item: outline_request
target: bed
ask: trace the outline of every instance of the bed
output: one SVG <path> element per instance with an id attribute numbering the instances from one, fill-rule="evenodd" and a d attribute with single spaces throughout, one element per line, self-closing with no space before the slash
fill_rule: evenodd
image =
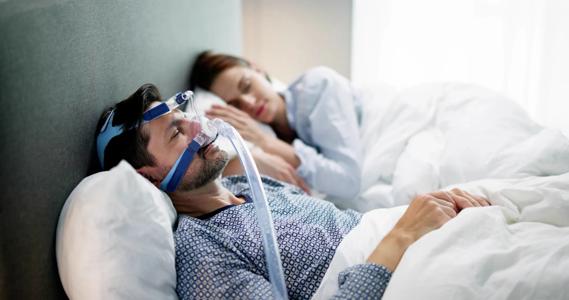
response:
<path id="1" fill-rule="evenodd" d="M 364 148 L 362 195 L 352 201 L 334 200 L 338 205 L 368 212 L 362 221 L 340 244 L 322 283 L 314 299 L 327 299 L 337 289 L 339 272 L 353 265 L 364 262 L 376 246 L 395 224 L 412 198 L 417 194 L 456 187 L 489 199 L 493 206 L 479 209 L 466 209 L 440 229 L 427 234 L 406 251 L 384 295 L 384 299 L 563 299 L 568 298 L 569 266 L 569 139 L 556 129 L 543 127 L 533 122 L 517 104 L 496 92 L 474 85 L 462 83 L 433 83 L 402 90 L 379 84 L 362 88 L 366 116 L 361 132 Z"/>
<path id="2" fill-rule="evenodd" d="M 100 1 L 93 3 L 54 0 L 42 2 L 21 3 L 12 1 L 0 3 L 2 43 L 0 131 L 3 141 L 0 153 L 3 159 L 0 178 L 4 189 L 0 210 L 2 225 L 0 258 L 0 298 L 65 299 L 55 259 L 55 235 L 59 215 L 66 199 L 81 180 L 97 169 L 92 151 L 95 123 L 104 107 L 124 97 L 144 82 L 154 82 L 165 95 L 185 89 L 189 67 L 195 53 L 206 48 L 235 53 L 239 53 L 239 1 L 222 1 L 214 6 L 202 1 L 178 1 L 156 4 L 152 1 Z M 544 286 L 550 285 L 551 297 L 568 298 L 567 288 L 558 284 L 567 281 L 567 222 L 568 141 L 556 131 L 544 129 L 530 121 L 517 107 L 498 95 L 482 88 L 458 84 L 427 85 L 406 91 L 395 91 L 385 87 L 368 89 L 371 108 L 362 129 L 365 144 L 363 196 L 351 203 L 341 202 L 337 205 L 361 210 L 405 204 L 410 195 L 462 182 L 493 177 L 496 181 L 471 183 L 463 188 L 480 193 L 487 193 L 497 206 L 476 212 L 468 211 L 443 230 L 428 236 L 406 254 L 385 297 L 417 298 L 419 294 L 442 298 L 492 298 L 483 283 L 471 285 L 483 294 L 454 293 L 447 281 L 472 267 L 475 261 L 467 248 L 475 245 L 481 234 L 492 235 L 495 227 L 505 234 L 516 224 L 544 227 L 543 239 L 531 244 L 529 254 L 535 254 L 536 243 L 543 242 L 549 246 L 543 253 L 553 253 L 551 260 L 540 258 Z M 342 247 L 343 260 L 335 258 L 330 272 L 361 260 L 368 248 L 379 240 L 402 212 L 403 207 L 379 210 L 385 223 L 372 235 L 373 228 L 362 231 L 370 238 L 357 249 Z M 488 259 L 486 267 L 461 278 L 456 286 L 465 286 L 474 275 L 499 273 L 498 265 L 508 271 L 504 280 L 515 290 L 517 265 L 525 260 L 504 260 L 490 251 L 500 240 L 493 236 L 483 254 L 476 256 L 479 260 Z M 489 216 L 497 225 L 473 230 L 453 252 L 438 252 L 458 231 Z M 453 268 L 452 260 L 440 253 L 463 253 L 466 257 L 461 268 Z M 144 184 L 128 166 L 121 165 L 119 171 L 138 186 Z M 429 271 L 441 266 L 445 269 L 440 276 L 429 277 Z M 500 127 L 503 140 L 489 139 Z M 494 296 L 500 298 L 525 296 L 512 293 Z M 165 228 L 169 227 L 173 217 L 166 212 Z M 531 259 L 522 252 L 515 252 L 522 259 Z M 162 194 L 151 192 L 153 197 L 161 200 Z M 466 119 L 462 112 L 466 109 L 472 112 Z M 417 265 L 423 272 L 415 277 Z M 481 119 L 488 120 L 483 125 L 475 121 Z M 544 295 L 535 292 L 527 297 Z M 532 287 L 531 282 L 520 287 Z M 416 289 L 405 289 L 412 284 Z"/>
<path id="3" fill-rule="evenodd" d="M 66 297 L 58 275 L 55 254 L 55 233 L 59 214 L 66 199 L 82 178 L 89 174 L 94 131 L 99 115 L 106 106 L 123 98 L 143 83 L 154 82 L 166 95 L 186 88 L 188 70 L 197 52 L 207 48 L 238 54 L 241 50 L 240 15 L 241 1 L 222 1 L 213 5 L 206 1 L 171 1 L 165 2 L 129 0 L 125 1 L 75 1 L 49 0 L 45 1 L 0 1 L 0 34 L 3 40 L 0 47 L 0 91 L 2 107 L 0 111 L 1 162 L 0 175 L 3 191 L 0 203 L 1 238 L 0 259 L 0 299 L 61 299 Z"/>

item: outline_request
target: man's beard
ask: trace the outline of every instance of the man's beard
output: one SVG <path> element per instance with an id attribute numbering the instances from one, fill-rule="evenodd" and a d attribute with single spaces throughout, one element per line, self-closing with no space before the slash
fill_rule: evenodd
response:
<path id="1" fill-rule="evenodd" d="M 179 189 L 187 191 L 197 189 L 202 187 L 216 179 L 221 173 L 225 167 L 228 161 L 228 154 L 223 150 L 219 152 L 221 156 L 213 160 L 208 160 L 203 158 L 203 153 L 196 153 L 196 158 L 202 159 L 203 165 L 201 169 L 194 178 L 192 178 L 189 180 L 182 180 Z"/>

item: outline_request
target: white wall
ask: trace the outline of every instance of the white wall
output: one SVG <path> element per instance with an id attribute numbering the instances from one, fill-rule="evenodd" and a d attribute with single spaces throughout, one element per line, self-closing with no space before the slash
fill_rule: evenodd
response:
<path id="1" fill-rule="evenodd" d="M 569 85 L 566 80 L 569 76 L 569 0 L 536 1 L 532 0 L 493 0 L 489 1 L 471 0 L 354 0 L 352 48 L 352 79 L 355 84 L 362 85 L 377 82 L 386 82 L 401 88 L 412 86 L 425 82 L 458 81 L 478 84 L 503 93 L 521 105 L 535 121 L 545 126 L 563 129 L 564 133 L 569 133 Z"/>
<path id="2" fill-rule="evenodd" d="M 352 0 L 242 0 L 243 38 L 243 55 L 263 67 L 273 76 L 287 83 L 293 80 L 305 70 L 313 66 L 324 65 L 331 67 L 346 77 L 350 77 L 351 43 Z"/>
<path id="3" fill-rule="evenodd" d="M 543 94 L 538 97 L 547 101 L 540 101 L 535 104 L 535 113 L 539 121 L 548 126 L 560 128 L 568 138 L 569 136 L 569 84 L 568 80 L 569 76 L 569 22 L 567 18 L 569 11 L 569 2 L 563 0 L 547 1 L 544 20 L 545 24 L 546 38 L 543 45 L 544 53 L 543 57 L 549 58 L 543 66 L 542 75 L 543 79 L 542 86 Z"/>

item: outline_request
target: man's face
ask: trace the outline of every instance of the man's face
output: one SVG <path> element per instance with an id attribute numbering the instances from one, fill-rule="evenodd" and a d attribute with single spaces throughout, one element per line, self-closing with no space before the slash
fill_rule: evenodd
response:
<path id="1" fill-rule="evenodd" d="M 185 151 L 191 141 L 201 130 L 201 126 L 199 122 L 185 118 L 182 112 L 178 110 L 174 111 L 143 125 L 142 129 L 149 137 L 147 149 L 154 157 L 156 165 L 152 170 L 152 177 L 163 180 L 181 154 Z M 179 186 L 177 191 L 187 191 L 199 188 L 216 179 L 221 173 L 227 162 L 228 158 L 227 153 L 221 150 L 216 145 L 212 144 L 199 150 L 195 156 Z M 151 107 L 156 106 L 160 102 L 154 102 Z"/>

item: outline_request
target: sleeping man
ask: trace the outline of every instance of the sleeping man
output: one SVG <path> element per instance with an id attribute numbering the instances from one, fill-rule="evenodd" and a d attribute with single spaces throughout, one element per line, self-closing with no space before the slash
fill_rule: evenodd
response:
<path id="1" fill-rule="evenodd" d="M 247 181 L 242 175 L 218 179 L 228 160 L 227 154 L 211 142 L 197 148 L 191 148 L 192 142 L 201 130 L 200 123 L 188 118 L 178 109 L 164 104 L 157 88 L 146 83 L 130 96 L 105 112 L 99 122 L 97 144 L 99 157 L 105 169 L 110 169 L 124 159 L 130 163 L 138 172 L 157 186 L 167 191 L 179 215 L 177 228 L 175 233 L 177 283 L 177 293 L 181 299 L 271 298 L 271 288 L 265 262 L 262 241 Z M 293 299 L 308 299 L 315 293 L 342 239 L 358 224 L 362 215 L 352 210 L 341 211 L 328 202 L 311 197 L 296 187 L 265 177 L 263 181 L 272 215 L 283 266 L 288 296 Z M 338 291 L 335 297 L 339 299 L 380 299 L 403 254 L 410 245 L 427 233 L 440 227 L 466 207 L 488 206 L 487 200 L 459 190 L 451 192 L 436 192 L 415 197 L 397 224 L 377 246 L 365 263 L 353 266 L 340 273 Z M 179 170 L 184 161 L 189 165 L 178 177 L 172 170 Z"/>

